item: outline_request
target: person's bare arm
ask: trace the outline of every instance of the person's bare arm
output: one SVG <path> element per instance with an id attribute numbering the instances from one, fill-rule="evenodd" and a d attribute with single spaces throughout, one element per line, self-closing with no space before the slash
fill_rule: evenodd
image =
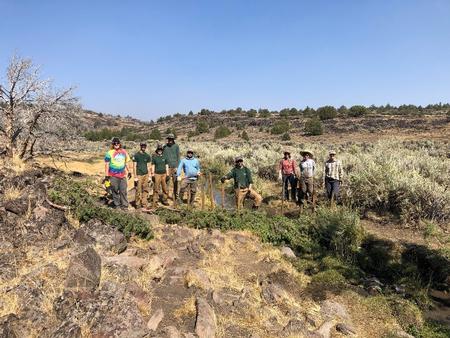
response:
<path id="1" fill-rule="evenodd" d="M 109 176 L 109 162 L 105 162 L 105 176 Z"/>
<path id="2" fill-rule="evenodd" d="M 169 172 L 169 166 L 166 164 L 165 168 L 166 166 L 166 174 L 168 177 L 170 173 Z"/>

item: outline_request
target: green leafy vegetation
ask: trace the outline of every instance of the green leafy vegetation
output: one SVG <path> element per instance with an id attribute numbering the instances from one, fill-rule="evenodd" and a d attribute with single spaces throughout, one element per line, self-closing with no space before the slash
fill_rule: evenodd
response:
<path id="1" fill-rule="evenodd" d="M 282 120 L 275 122 L 275 123 L 271 129 L 270 132 L 274 135 L 280 135 L 289 131 L 290 129 L 290 125 L 288 121 L 286 120 Z"/>
<path id="2" fill-rule="evenodd" d="M 200 120 L 202 121 L 197 122 L 195 132 L 197 135 L 208 132 L 209 131 L 209 127 L 207 122 L 204 120 Z"/>
<path id="3" fill-rule="evenodd" d="M 225 126 L 219 126 L 215 131 L 214 135 L 214 139 L 219 139 L 224 138 L 230 135 L 231 134 L 231 130 Z"/>
<path id="4" fill-rule="evenodd" d="M 129 236 L 133 234 L 142 238 L 149 239 L 153 237 L 152 229 L 146 220 L 136 215 L 133 215 L 125 211 L 121 211 L 103 206 L 98 203 L 96 198 L 91 194 L 94 189 L 94 184 L 87 180 L 78 181 L 67 177 L 60 177 L 55 180 L 51 188 L 48 192 L 51 201 L 58 204 L 68 206 L 70 210 L 77 218 L 81 222 L 86 222 L 92 219 L 97 219 L 102 221 L 115 227 L 125 235 Z"/>
<path id="5" fill-rule="evenodd" d="M 368 110 L 365 106 L 359 105 L 354 105 L 349 109 L 348 114 L 349 116 L 356 117 L 364 116 L 368 111 Z"/>
<path id="6" fill-rule="evenodd" d="M 306 134 L 309 135 L 313 136 L 316 135 L 322 135 L 323 133 L 323 127 L 322 123 L 319 119 L 315 118 L 310 118 L 305 124 L 305 125 L 304 129 Z"/>
<path id="7" fill-rule="evenodd" d="M 161 140 L 162 138 L 162 136 L 160 130 L 157 128 L 151 131 L 149 135 L 149 139 L 156 140 Z"/>
<path id="8" fill-rule="evenodd" d="M 244 130 L 241 134 L 241 138 L 246 141 L 249 141 L 250 140 L 247 132 Z"/>
<path id="9" fill-rule="evenodd" d="M 324 106 L 317 109 L 317 114 L 320 120 L 325 120 L 335 118 L 337 115 L 337 111 L 335 107 L 331 106 Z"/>
<path id="10" fill-rule="evenodd" d="M 281 136 L 281 140 L 283 141 L 287 141 L 291 140 L 291 138 L 289 134 L 290 133 L 285 132 L 287 133 L 285 133 Z"/>

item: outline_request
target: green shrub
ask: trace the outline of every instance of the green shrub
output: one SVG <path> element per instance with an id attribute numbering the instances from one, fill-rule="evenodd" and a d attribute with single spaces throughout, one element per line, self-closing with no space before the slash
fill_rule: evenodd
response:
<path id="1" fill-rule="evenodd" d="M 331 106 L 324 106 L 317 109 L 317 114 L 320 120 L 325 120 L 335 118 L 337 115 L 337 111 L 335 107 Z"/>
<path id="2" fill-rule="evenodd" d="M 155 140 L 161 140 L 162 138 L 162 136 L 160 130 L 156 128 L 152 130 L 149 136 L 150 139 Z"/>
<path id="3" fill-rule="evenodd" d="M 215 131 L 214 135 L 214 139 L 218 139 L 226 137 L 230 135 L 231 133 L 231 131 L 225 126 L 219 126 Z"/>
<path id="4" fill-rule="evenodd" d="M 98 219 L 117 228 L 120 231 L 124 233 L 127 237 L 134 234 L 142 238 L 149 239 L 153 237 L 152 229 L 146 220 L 134 215 L 122 211 L 116 210 L 100 205 L 90 193 L 95 187 L 93 183 L 87 180 L 79 181 L 66 177 L 62 177 L 55 180 L 51 188 L 48 193 L 51 201 L 58 204 L 68 206 L 80 222 L 86 222 L 91 219 Z"/>
<path id="5" fill-rule="evenodd" d="M 343 208 L 330 209 L 326 208 L 319 208 L 313 220 L 313 236 L 318 243 L 336 256 L 347 261 L 354 260 L 364 237 L 364 232 L 362 227 L 359 223 L 359 216 L 356 212 Z"/>
<path id="6" fill-rule="evenodd" d="M 312 295 L 314 299 L 327 299 L 327 293 L 339 294 L 341 292 L 345 290 L 348 285 L 346 278 L 342 274 L 335 270 L 327 270 L 316 273 L 312 276 L 311 281 L 307 287 L 306 291 Z"/>
<path id="7" fill-rule="evenodd" d="M 284 133 L 281 138 L 282 141 L 287 141 L 291 140 L 291 138 L 289 134 L 290 133 Z"/>
<path id="8" fill-rule="evenodd" d="M 408 329 L 407 332 L 415 337 L 420 338 L 446 338 L 450 337 L 450 328 L 441 323 L 431 321 L 427 321 L 422 327 L 418 328 L 413 326 Z"/>
<path id="9" fill-rule="evenodd" d="M 280 135 L 289 131 L 290 130 L 290 126 L 288 121 L 286 120 L 279 120 L 281 121 L 277 121 L 271 129 L 270 132 L 275 135 Z"/>
<path id="10" fill-rule="evenodd" d="M 359 117 L 365 115 L 368 111 L 368 110 L 365 106 L 359 105 L 353 105 L 349 110 L 348 115 L 354 117 Z"/>
<path id="11" fill-rule="evenodd" d="M 197 122 L 196 126 L 196 130 L 195 130 L 197 135 L 200 134 L 205 133 L 209 131 L 209 127 L 206 121 L 202 120 L 198 122 Z"/>
<path id="12" fill-rule="evenodd" d="M 241 138 L 246 141 L 249 141 L 249 137 L 246 131 L 244 130 L 241 135 Z"/>
<path id="13" fill-rule="evenodd" d="M 305 124 L 305 133 L 308 135 L 313 135 L 311 136 L 318 135 L 322 135 L 323 133 L 323 127 L 322 123 L 319 119 L 315 118 L 311 118 L 313 119 L 309 119 Z"/>
<path id="14" fill-rule="evenodd" d="M 168 223 L 172 223 L 183 224 L 199 228 L 229 230 L 248 230 L 254 233 L 260 237 L 262 241 L 272 243 L 278 245 L 285 244 L 290 246 L 295 250 L 301 252 L 312 252 L 314 245 L 309 238 L 308 231 L 308 227 L 298 223 L 298 220 L 292 220 L 282 216 L 278 216 L 270 217 L 262 213 L 258 212 L 245 211 L 241 212 L 230 212 L 225 210 L 217 209 L 213 211 L 198 211 L 175 213 L 165 210 L 158 211 L 158 213 L 163 220 Z"/>

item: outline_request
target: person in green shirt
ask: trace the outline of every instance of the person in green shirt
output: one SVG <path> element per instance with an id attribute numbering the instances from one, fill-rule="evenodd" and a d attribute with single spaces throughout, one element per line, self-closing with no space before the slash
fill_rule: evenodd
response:
<path id="1" fill-rule="evenodd" d="M 176 174 L 180 159 L 180 150 L 178 144 L 175 143 L 175 134 L 167 134 L 167 142 L 164 146 L 163 150 L 163 154 L 167 161 L 169 168 L 169 172 L 167 176 L 168 182 L 172 181 L 173 187 L 173 202 L 178 198 L 178 183 Z"/>
<path id="2" fill-rule="evenodd" d="M 234 182 L 235 195 L 236 207 L 239 211 L 243 206 L 244 198 L 248 197 L 254 200 L 253 209 L 258 209 L 262 201 L 262 197 L 256 191 L 252 189 L 253 182 L 250 170 L 244 165 L 242 157 L 235 157 L 235 167 L 226 175 L 221 178 L 221 182 L 223 183 L 227 180 L 233 178 Z"/>
<path id="3" fill-rule="evenodd" d="M 148 201 L 147 201 L 149 190 L 149 174 L 148 165 L 151 164 L 151 156 L 146 151 L 147 145 L 143 141 L 140 145 L 140 151 L 135 154 L 132 158 L 133 162 L 133 170 L 135 179 L 136 193 L 135 198 L 136 208 L 140 208 L 142 207 L 146 209 L 148 208 Z"/>
<path id="4" fill-rule="evenodd" d="M 166 179 L 169 173 L 169 167 L 166 159 L 163 155 L 163 149 L 162 145 L 158 145 L 155 154 L 152 158 L 152 168 L 151 170 L 153 181 L 154 179 L 153 199 L 152 207 L 155 209 L 160 196 L 160 187 L 162 190 L 163 195 L 162 202 L 164 205 L 168 205 L 167 199 L 168 193 L 167 188 Z"/>

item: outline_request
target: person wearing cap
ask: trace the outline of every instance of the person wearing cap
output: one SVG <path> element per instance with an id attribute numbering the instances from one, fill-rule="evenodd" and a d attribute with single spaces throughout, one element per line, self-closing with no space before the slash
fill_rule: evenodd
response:
<path id="1" fill-rule="evenodd" d="M 234 183 L 236 207 L 239 211 L 243 206 L 244 198 L 248 197 L 254 200 L 253 208 L 258 209 L 262 202 L 262 198 L 256 191 L 252 189 L 253 179 L 252 181 L 251 171 L 244 165 L 242 157 L 235 157 L 235 167 L 226 175 L 221 178 L 221 182 L 223 183 L 227 180 L 233 178 Z"/>
<path id="2" fill-rule="evenodd" d="M 200 163 L 197 158 L 194 157 L 194 152 L 192 149 L 188 149 L 185 158 L 181 160 L 178 166 L 176 175 L 178 180 L 181 180 L 181 175 L 183 171 L 184 175 L 184 178 L 181 183 L 180 190 L 180 198 L 183 199 L 185 191 L 190 191 L 190 198 L 187 202 L 191 205 L 194 203 L 197 190 L 197 182 L 198 178 L 201 174 L 200 168 Z"/>
<path id="3" fill-rule="evenodd" d="M 122 145 L 120 139 L 116 137 L 112 139 L 111 148 L 105 155 L 105 182 L 109 180 L 113 201 L 113 206 L 116 208 L 128 209 L 127 186 L 127 177 L 129 180 L 132 176 L 131 171 L 128 165 L 130 158 L 126 150 L 122 148 Z"/>
<path id="4" fill-rule="evenodd" d="M 168 205 L 167 201 L 168 193 L 166 179 L 169 173 L 169 167 L 167 163 L 167 159 L 163 155 L 163 146 L 158 144 L 155 153 L 152 157 L 152 166 L 151 170 L 152 178 L 154 182 L 153 197 L 152 207 L 156 208 L 160 195 L 160 188 L 162 191 L 162 202 L 164 205 Z"/>
<path id="5" fill-rule="evenodd" d="M 141 141 L 140 146 L 140 151 L 134 154 L 132 158 L 133 162 L 133 172 L 135 180 L 136 191 L 135 198 L 136 208 L 148 208 L 148 202 L 147 200 L 149 192 L 149 172 L 148 167 L 152 160 L 150 154 L 146 153 L 147 144 Z"/>
<path id="6" fill-rule="evenodd" d="M 329 159 L 325 162 L 324 169 L 324 182 L 327 196 L 330 201 L 335 200 L 333 201 L 338 201 L 340 188 L 343 176 L 343 170 L 341 161 L 336 159 L 336 152 L 332 149 L 329 153 Z"/>
<path id="7" fill-rule="evenodd" d="M 296 174 L 297 168 L 295 160 L 291 159 L 291 155 L 289 151 L 284 151 L 284 157 L 280 160 L 279 167 L 279 180 L 281 180 L 283 185 L 284 194 L 284 198 L 289 201 L 289 184 L 291 188 L 291 196 L 293 201 L 296 201 L 296 194 L 297 188 L 296 190 L 297 183 Z"/>
<path id="8" fill-rule="evenodd" d="M 303 204 L 307 204 L 309 198 L 313 196 L 314 188 L 314 178 L 316 166 L 311 151 L 305 150 L 300 153 L 303 158 L 299 165 L 300 173 L 300 178 L 299 203 L 303 205 Z"/>
<path id="9" fill-rule="evenodd" d="M 177 172 L 178 167 L 180 159 L 180 150 L 178 144 L 175 143 L 175 134 L 167 134 L 167 142 L 164 146 L 163 150 L 163 154 L 167 161 L 169 168 L 168 180 L 171 180 L 173 185 L 173 200 L 175 201 L 178 197 L 178 185 L 176 172 Z"/>

